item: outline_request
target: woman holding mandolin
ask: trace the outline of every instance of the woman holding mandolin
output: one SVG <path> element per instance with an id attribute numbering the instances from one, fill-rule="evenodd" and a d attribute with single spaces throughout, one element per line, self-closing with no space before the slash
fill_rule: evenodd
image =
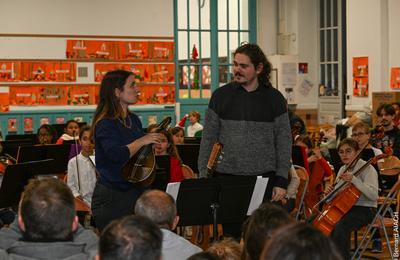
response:
<path id="1" fill-rule="evenodd" d="M 357 142 L 351 139 L 347 138 L 340 142 L 338 149 L 339 155 L 344 165 L 339 169 L 335 187 L 336 188 L 344 183 L 352 183 L 361 194 L 359 198 L 346 214 L 344 214 L 334 227 L 331 235 L 333 240 L 336 244 L 344 259 L 349 259 L 351 234 L 352 231 L 368 224 L 372 221 L 376 210 L 378 197 L 378 176 L 376 171 L 373 166 L 367 165 L 372 161 L 365 162 L 364 160 L 356 158 L 358 155 L 357 153 L 359 149 Z M 327 187 L 327 193 L 330 193 L 335 188 L 332 186 Z M 332 202 L 340 195 L 340 191 L 332 201 Z"/>
<path id="2" fill-rule="evenodd" d="M 129 159 L 135 155 L 143 146 L 154 143 L 160 143 L 160 135 L 157 133 L 150 133 L 145 135 L 142 129 L 142 125 L 138 116 L 132 113 L 128 110 L 128 106 L 136 103 L 138 100 L 139 89 L 135 84 L 135 79 L 133 73 L 121 70 L 109 71 L 104 77 L 101 83 L 100 90 L 100 100 L 94 115 L 93 124 L 93 131 L 95 144 L 96 166 L 100 176 L 95 188 L 92 200 L 92 213 L 94 217 L 97 228 L 101 230 L 111 221 L 125 215 L 132 214 L 136 201 L 144 189 L 125 180 L 122 176 L 122 169 Z"/>

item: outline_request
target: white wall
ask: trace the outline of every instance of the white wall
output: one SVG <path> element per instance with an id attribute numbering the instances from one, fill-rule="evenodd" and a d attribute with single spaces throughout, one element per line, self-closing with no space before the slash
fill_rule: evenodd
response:
<path id="1" fill-rule="evenodd" d="M 173 0 L 149 0 L 145 1 L 137 0 L 0 0 L 0 15 L 1 33 L 42 34 L 72 34 L 95 35 L 138 36 L 173 36 Z"/>
<path id="2" fill-rule="evenodd" d="M 389 69 L 392 67 L 400 67 L 400 14 L 399 16 L 400 10 L 400 0 L 389 0 L 388 5 L 388 35 L 389 39 L 388 44 L 390 56 L 389 54 Z M 390 70 L 387 75 L 387 77 L 390 77 Z"/>
<path id="3" fill-rule="evenodd" d="M 400 13 L 400 1 L 396 0 L 352 0 L 347 2 L 347 62 L 348 66 L 347 73 L 348 77 L 347 82 L 348 87 L 347 91 L 350 98 L 347 102 L 346 110 L 361 110 L 365 107 L 371 107 L 372 99 L 372 92 L 393 91 L 390 87 L 390 67 L 400 66 L 400 36 L 399 32 L 400 20 L 399 11 Z M 352 57 L 369 56 L 369 97 L 352 97 Z"/>
<path id="4" fill-rule="evenodd" d="M 298 62 L 303 62 L 308 63 L 308 74 L 299 74 L 297 88 L 295 91 L 295 100 L 299 109 L 316 109 L 318 97 L 317 91 L 318 85 L 318 31 L 317 22 L 318 17 L 317 0 L 259 0 L 257 3 L 257 27 L 257 39 L 258 43 L 267 55 L 281 54 L 286 55 L 298 55 Z M 300 93 L 299 87 L 303 80 L 307 80 L 311 82 L 313 86 L 308 94 L 304 95 Z"/>

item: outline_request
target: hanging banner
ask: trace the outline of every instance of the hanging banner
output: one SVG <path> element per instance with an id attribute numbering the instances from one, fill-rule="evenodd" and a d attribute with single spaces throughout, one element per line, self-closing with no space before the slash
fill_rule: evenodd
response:
<path id="1" fill-rule="evenodd" d="M 400 67 L 394 67 L 392 68 L 391 69 L 391 74 L 390 87 L 393 89 L 400 89 Z"/>

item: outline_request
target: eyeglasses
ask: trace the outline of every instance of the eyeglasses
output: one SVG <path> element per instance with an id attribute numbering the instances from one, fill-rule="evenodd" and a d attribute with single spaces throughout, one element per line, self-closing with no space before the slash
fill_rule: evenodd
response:
<path id="1" fill-rule="evenodd" d="M 359 132 L 361 133 L 352 133 L 351 137 L 353 138 L 356 137 L 360 137 L 367 134 L 368 133 Z"/>

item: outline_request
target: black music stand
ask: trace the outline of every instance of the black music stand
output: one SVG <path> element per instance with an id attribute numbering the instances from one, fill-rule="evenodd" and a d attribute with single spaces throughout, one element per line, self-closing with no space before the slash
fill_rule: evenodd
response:
<path id="1" fill-rule="evenodd" d="M 184 144 L 200 144 L 201 142 L 201 137 L 184 137 Z"/>
<path id="2" fill-rule="evenodd" d="M 29 139 L 22 139 L 18 140 L 12 140 L 2 141 L 0 142 L 3 149 L 2 153 L 5 154 L 7 154 L 16 159 L 17 158 L 18 150 L 20 146 L 27 146 L 35 144 L 36 143 Z"/>
<path id="3" fill-rule="evenodd" d="M 151 188 L 160 190 L 165 191 L 167 186 L 170 179 L 170 155 L 157 155 L 159 156 L 155 156 L 156 163 L 155 168 L 155 177 L 154 181 L 151 185 Z"/>
<path id="4" fill-rule="evenodd" d="M 8 165 L 5 171 L 0 189 L 0 208 L 14 207 L 14 206 L 18 205 L 23 189 L 30 179 L 37 175 L 48 175 L 53 173 L 51 170 L 51 166 L 55 161 L 51 159 L 47 159 L 49 160 L 35 161 L 10 165 Z"/>
<path id="5" fill-rule="evenodd" d="M 182 160 L 183 164 L 184 164 L 188 166 L 196 173 L 198 173 L 198 161 L 200 146 L 199 144 L 183 144 L 181 145 L 176 145 L 178 152 L 179 155 Z"/>
<path id="6" fill-rule="evenodd" d="M 256 181 L 257 176 L 232 176 L 232 177 L 201 179 L 187 179 L 181 182 L 176 202 L 178 213 L 180 217 L 179 225 L 183 226 L 198 225 L 214 224 L 213 237 L 217 239 L 217 224 L 236 223 L 244 221 L 246 217 Z"/>
<path id="7" fill-rule="evenodd" d="M 32 143 L 33 144 L 37 142 L 37 134 L 8 134 L 5 139 L 6 141 L 17 140 L 30 140 Z"/>
<path id="8" fill-rule="evenodd" d="M 54 161 L 51 166 L 53 174 L 64 173 L 67 169 L 69 159 L 70 145 L 63 145 L 65 144 L 59 145 L 54 144 L 50 145 L 41 145 L 25 146 L 21 146 L 19 150 L 17 159 L 18 163 L 22 163 L 27 162 L 44 160 L 49 159 L 53 159 Z"/>

